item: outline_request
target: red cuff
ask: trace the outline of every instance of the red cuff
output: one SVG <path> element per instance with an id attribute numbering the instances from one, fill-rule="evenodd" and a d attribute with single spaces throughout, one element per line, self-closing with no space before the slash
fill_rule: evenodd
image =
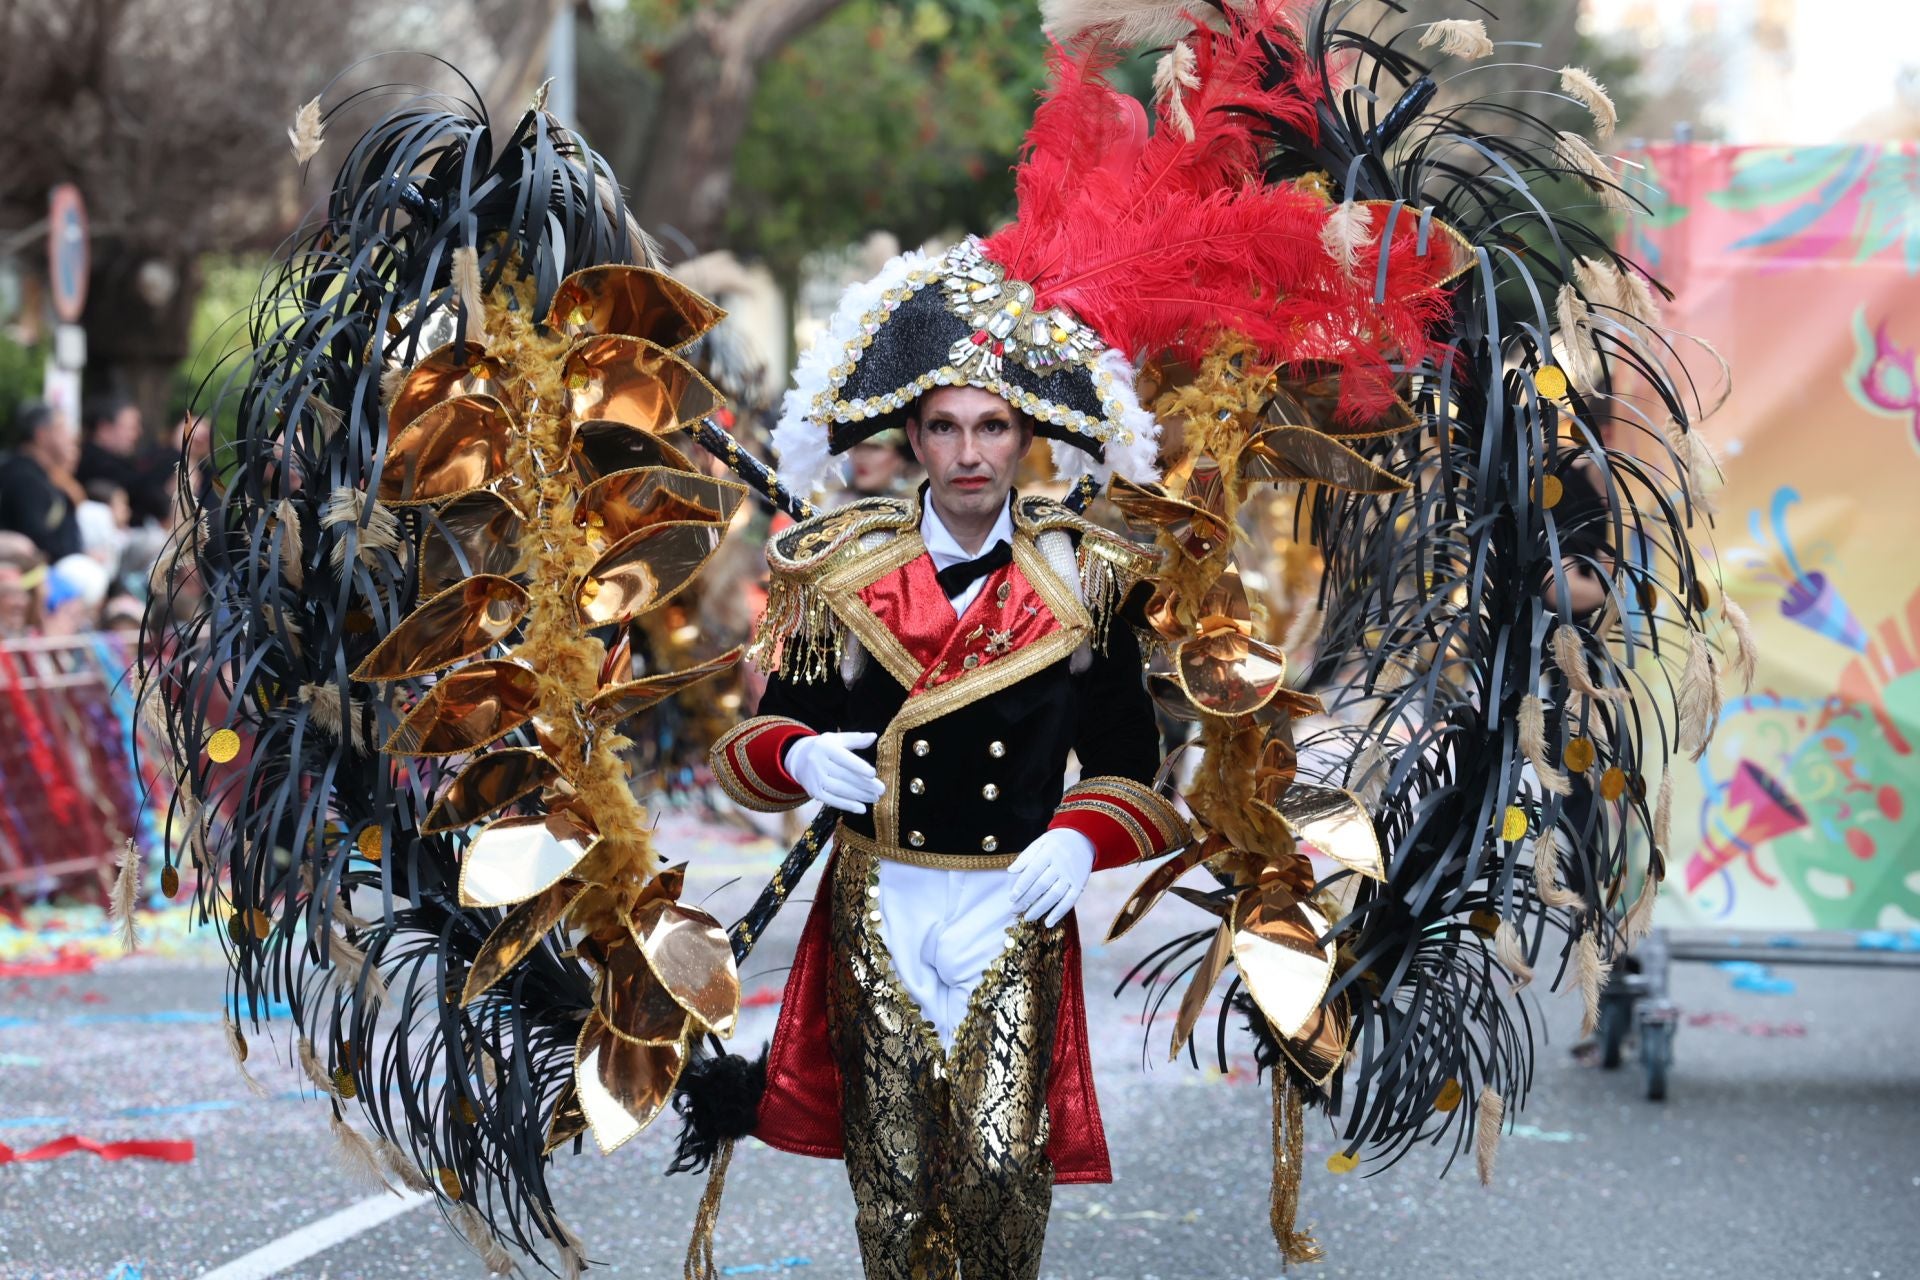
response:
<path id="1" fill-rule="evenodd" d="M 814 731 L 798 721 L 772 715 L 751 718 L 724 734 L 711 749 L 710 758 L 715 777 L 728 796 L 747 809 L 763 812 L 777 812 L 797 807 L 809 798 L 783 766 L 786 746 L 804 737 L 814 736 Z"/>
<path id="2" fill-rule="evenodd" d="M 1171 803 L 1143 784 L 1124 777 L 1104 776 L 1083 780 L 1067 791 L 1048 829 L 1072 829 L 1086 836 L 1095 847 L 1094 871 L 1103 870 L 1161 856 L 1189 842 L 1191 832 Z"/>

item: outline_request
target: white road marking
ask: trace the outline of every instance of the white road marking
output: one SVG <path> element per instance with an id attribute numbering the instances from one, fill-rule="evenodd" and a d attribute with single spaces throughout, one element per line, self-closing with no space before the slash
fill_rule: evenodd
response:
<path id="1" fill-rule="evenodd" d="M 202 1273 L 198 1280 L 265 1280 L 325 1250 L 430 1201 L 433 1197 L 427 1193 L 407 1192 L 371 1197 L 303 1227 L 212 1270 Z"/>

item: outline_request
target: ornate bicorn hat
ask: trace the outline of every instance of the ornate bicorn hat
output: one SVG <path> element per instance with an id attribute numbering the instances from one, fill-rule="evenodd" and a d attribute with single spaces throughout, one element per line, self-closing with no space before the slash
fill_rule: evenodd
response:
<path id="1" fill-rule="evenodd" d="M 824 334 L 801 360 L 773 436 L 782 478 L 796 493 L 823 487 L 833 458 L 878 432 L 903 425 L 916 398 L 940 386 L 975 386 L 991 391 L 1028 416 L 1037 434 L 1053 440 L 1055 468 L 1069 478 L 1091 471 L 1103 481 L 1113 472 L 1143 483 L 1154 479 L 1159 427 L 1134 394 L 1134 366 L 1085 322 L 1064 307 L 1041 305 L 1032 283 L 1014 278 L 971 236 L 936 259 L 914 251 L 891 260 L 876 277 L 847 291 Z"/>

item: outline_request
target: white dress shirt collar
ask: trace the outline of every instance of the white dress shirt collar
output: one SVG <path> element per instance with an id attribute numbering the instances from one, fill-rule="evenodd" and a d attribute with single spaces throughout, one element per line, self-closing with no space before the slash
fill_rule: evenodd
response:
<path id="1" fill-rule="evenodd" d="M 1014 527 L 1011 512 L 1012 495 L 1010 493 L 996 523 L 977 550 L 969 551 L 963 548 L 941 520 L 929 495 L 923 497 L 923 513 L 920 528 L 923 543 L 937 569 L 943 569 L 985 553 L 998 541 L 1005 541 L 1011 546 L 1014 540 Z"/>

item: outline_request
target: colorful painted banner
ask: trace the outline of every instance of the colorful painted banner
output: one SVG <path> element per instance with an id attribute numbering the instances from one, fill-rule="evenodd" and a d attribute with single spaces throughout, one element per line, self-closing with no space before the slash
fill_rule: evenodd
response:
<path id="1" fill-rule="evenodd" d="M 1633 249 L 1678 296 L 1665 312 L 1673 328 L 1705 339 L 1730 363 L 1734 391 L 1704 432 L 1726 468 L 1715 538 L 1727 588 L 1753 619 L 1763 661 L 1751 693 L 1731 692 L 1710 752 L 1685 767 L 1677 789 L 1663 923 L 1764 929 L 1909 930 L 1920 922 L 1920 582 L 1920 152 L 1916 142 L 1789 148 L 1658 147 L 1630 157 L 1652 183 L 1653 216 L 1633 228 Z M 1716 370 L 1688 361 L 1709 380 Z"/>

